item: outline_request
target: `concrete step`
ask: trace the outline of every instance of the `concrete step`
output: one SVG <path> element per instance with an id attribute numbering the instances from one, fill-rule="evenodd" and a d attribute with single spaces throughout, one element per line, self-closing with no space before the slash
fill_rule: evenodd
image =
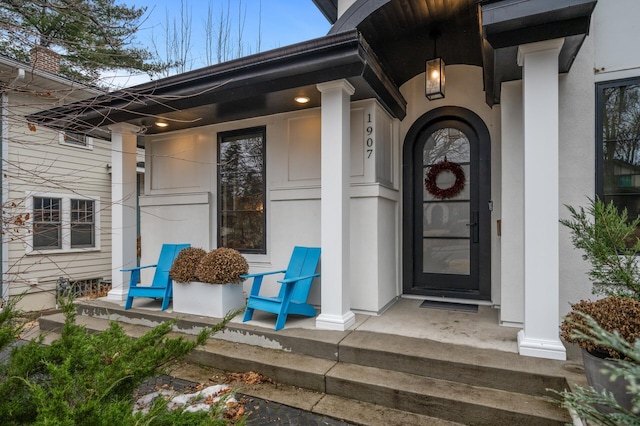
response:
<path id="1" fill-rule="evenodd" d="M 517 354 L 388 334 L 382 335 L 361 330 L 346 331 L 307 330 L 296 328 L 276 330 L 248 325 L 234 320 L 216 338 L 233 342 L 265 347 L 325 359 L 427 376 L 440 379 L 537 396 L 549 396 L 547 389 L 563 390 L 571 383 L 585 384 L 584 371 L 577 364 L 521 356 Z M 175 313 L 137 309 L 114 309 L 114 305 L 97 300 L 83 300 L 77 302 L 79 314 L 134 324 L 153 326 L 176 317 Z M 177 331 L 196 334 L 205 326 L 216 324 L 220 319 L 178 314 Z"/>
<path id="2" fill-rule="evenodd" d="M 257 371 L 264 369 L 263 374 L 275 381 L 249 385 L 241 383 L 234 385 L 234 391 L 248 396 L 285 405 L 319 415 L 333 418 L 360 425 L 409 426 L 464 426 L 462 423 L 409 412 L 337 395 L 333 395 L 299 386 L 287 385 L 292 382 L 313 384 L 318 372 L 327 367 L 315 367 L 306 356 L 299 357 L 293 354 L 280 360 L 292 364 L 298 368 L 275 368 L 257 354 L 247 356 L 248 360 L 235 358 L 239 352 L 248 355 L 247 345 L 215 340 L 205 346 L 205 350 L 196 351 L 190 359 L 172 368 L 169 374 L 180 379 L 201 383 L 211 383 L 212 377 L 221 370 L 234 372 Z M 48 344 L 59 338 L 64 319 L 63 314 L 54 314 L 39 319 L 44 328 L 37 326 L 29 332 L 28 341 L 44 333 L 44 343 Z M 79 316 L 77 322 L 93 332 L 104 331 L 108 326 L 108 320 Z M 145 326 L 134 325 L 124 323 L 123 328 L 129 335 L 138 336 L 150 329 Z M 273 356 L 273 350 L 258 348 L 258 352 L 264 352 Z M 227 355 L 216 358 L 215 353 L 224 353 Z M 273 375 L 268 375 L 267 371 L 272 371 Z"/>
<path id="3" fill-rule="evenodd" d="M 442 419 L 460 422 L 470 425 L 489 425 L 498 426 L 525 425 L 529 426 L 542 425 L 563 425 L 571 421 L 567 412 L 549 403 L 544 398 L 471 385 L 417 375 L 339 362 L 326 376 L 326 393 L 346 397 L 357 395 L 358 400 Z"/>
<path id="4" fill-rule="evenodd" d="M 355 364 L 414 374 L 439 379 L 536 396 L 549 396 L 548 389 L 562 390 L 566 388 L 568 375 L 578 382 L 584 377 L 583 370 L 577 369 L 573 372 L 567 371 L 567 363 L 558 361 L 523 357 L 518 354 L 444 343 L 428 340 L 385 334 L 383 339 L 375 333 L 356 330 L 343 339 L 339 346 L 340 362 Z"/>
<path id="5" fill-rule="evenodd" d="M 266 329 L 238 322 L 230 322 L 225 330 L 217 335 L 218 338 L 234 342 L 259 346 L 312 356 L 332 360 L 338 360 L 338 345 L 350 332 L 314 330 L 313 335 L 299 329 L 283 329 L 276 332 L 272 329 Z M 179 318 L 175 330 L 188 334 L 197 334 L 204 327 L 213 325 L 219 322 L 218 318 L 179 314 L 168 312 L 132 308 L 128 310 L 114 308 L 114 304 L 96 300 L 85 299 L 76 301 L 79 315 L 108 319 L 125 323 L 150 326 L 151 327 L 172 319 Z"/>
<path id="6" fill-rule="evenodd" d="M 278 382 L 338 397 L 351 399 L 409 413 L 467 424 L 506 425 L 520 424 L 535 425 L 559 425 L 570 421 L 569 414 L 538 396 L 467 383 L 479 378 L 489 382 L 489 376 L 494 371 L 483 372 L 463 363 L 458 359 L 453 363 L 446 363 L 441 351 L 449 348 L 423 347 L 416 341 L 390 340 L 388 335 L 383 338 L 351 332 L 338 347 L 340 361 L 316 357 L 305 354 L 228 341 L 218 338 L 212 339 L 189 356 L 189 362 L 229 371 L 257 371 Z M 76 321 L 93 331 L 105 330 L 109 324 L 107 319 L 80 315 Z M 64 318 L 61 313 L 41 318 L 40 327 L 44 330 L 61 330 Z M 452 372 L 440 374 L 433 372 L 457 367 L 468 373 L 469 378 L 458 376 L 459 380 L 432 376 L 451 376 Z M 128 334 L 138 336 L 148 330 L 147 325 L 121 323 Z M 385 351 L 372 341 L 385 341 Z M 505 368 L 495 368 L 500 376 Z M 432 362 L 436 367 L 424 367 Z M 422 349 L 427 355 L 418 355 Z M 413 366 L 398 366 L 409 363 Z"/>

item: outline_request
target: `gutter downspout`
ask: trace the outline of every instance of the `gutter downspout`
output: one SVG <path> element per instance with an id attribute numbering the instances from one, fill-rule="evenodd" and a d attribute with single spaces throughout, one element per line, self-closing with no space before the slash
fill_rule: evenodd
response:
<path id="1" fill-rule="evenodd" d="M 5 173 L 5 163 L 6 147 L 5 142 L 7 139 L 6 111 L 7 97 L 6 93 L 2 93 L 0 107 L 0 161 L 1 165 L 0 176 L 0 206 L 2 209 L 0 212 L 0 236 L 1 240 L 0 257 L 0 312 L 6 304 L 8 300 L 8 288 L 5 290 L 6 277 L 5 275 L 7 270 L 5 266 L 5 261 L 7 257 L 6 249 L 7 241 L 4 230 L 4 203 L 6 199 L 5 188 L 6 184 Z"/>

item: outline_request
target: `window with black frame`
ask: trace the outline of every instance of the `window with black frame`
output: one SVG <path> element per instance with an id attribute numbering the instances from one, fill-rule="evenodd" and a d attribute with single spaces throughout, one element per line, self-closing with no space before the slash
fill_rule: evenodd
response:
<path id="1" fill-rule="evenodd" d="M 218 247 L 224 247 L 233 248 L 246 253 L 266 253 L 265 196 L 265 127 L 230 132 L 221 133 L 218 138 Z"/>
<path id="2" fill-rule="evenodd" d="M 640 215 L 640 77 L 597 84 L 597 193 L 600 198 L 607 203 L 613 201 L 619 210 L 627 209 L 631 221 Z"/>

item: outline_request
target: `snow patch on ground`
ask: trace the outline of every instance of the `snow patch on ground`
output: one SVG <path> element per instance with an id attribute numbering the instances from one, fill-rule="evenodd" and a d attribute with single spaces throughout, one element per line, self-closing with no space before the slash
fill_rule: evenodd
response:
<path id="1" fill-rule="evenodd" d="M 174 410 L 185 406 L 185 410 L 190 412 L 201 411 L 210 411 L 211 406 L 217 404 L 223 399 L 226 404 L 237 403 L 236 399 L 229 394 L 230 388 L 226 385 L 214 385 L 193 393 L 186 394 L 171 390 L 164 389 L 158 390 L 142 396 L 137 400 L 133 410 L 134 414 L 138 412 L 148 413 L 151 406 L 157 397 L 161 397 L 167 399 L 169 410 Z"/>

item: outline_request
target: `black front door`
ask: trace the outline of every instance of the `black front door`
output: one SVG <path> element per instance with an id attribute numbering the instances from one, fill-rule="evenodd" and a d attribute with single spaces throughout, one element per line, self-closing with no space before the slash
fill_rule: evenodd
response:
<path id="1" fill-rule="evenodd" d="M 404 292 L 410 294 L 471 299 L 490 299 L 490 156 L 490 146 L 488 132 L 485 125 L 477 115 L 463 108 L 447 107 L 429 112 L 415 123 L 405 139 L 404 161 Z"/>

